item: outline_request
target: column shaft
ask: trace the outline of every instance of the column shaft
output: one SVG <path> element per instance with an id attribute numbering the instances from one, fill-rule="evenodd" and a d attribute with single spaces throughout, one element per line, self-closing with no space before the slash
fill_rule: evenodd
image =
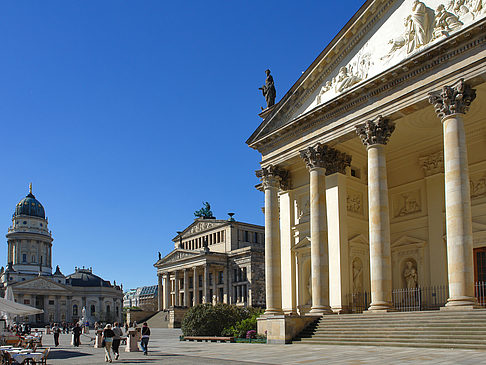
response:
<path id="1" fill-rule="evenodd" d="M 463 119 L 461 114 L 454 114 L 443 118 L 444 144 L 445 192 L 448 270 L 449 286 L 449 298 L 446 306 L 472 306 L 476 304 L 474 293 L 473 250 L 472 222 L 467 152 Z"/>
<path id="2" fill-rule="evenodd" d="M 319 314 L 330 312 L 329 301 L 329 263 L 328 252 L 327 229 L 326 206 L 325 168 L 319 167 L 310 168 L 310 220 L 311 242 L 311 267 L 312 289 L 312 300 L 311 313 Z"/>
<path id="3" fill-rule="evenodd" d="M 204 267 L 203 287 L 203 303 L 211 303 L 211 301 L 209 298 L 209 264 L 206 264 Z"/>
<path id="4" fill-rule="evenodd" d="M 160 274 L 158 274 L 158 310 L 160 311 L 164 309 L 163 302 L 163 288 L 162 275 Z"/>
<path id="5" fill-rule="evenodd" d="M 371 295 L 372 301 L 369 310 L 387 310 L 392 308 L 391 256 L 389 210 L 386 165 L 385 153 L 383 144 L 373 144 L 368 147 L 368 189 L 369 211 L 369 227 L 371 283 Z"/>
<path id="6" fill-rule="evenodd" d="M 163 308 L 165 309 L 169 309 L 170 305 L 170 277 L 169 273 L 165 273 L 164 276 L 164 283 L 163 287 L 164 293 L 164 303 Z"/>
<path id="7" fill-rule="evenodd" d="M 199 295 L 198 280 L 197 267 L 194 267 L 193 270 L 193 306 L 199 304 L 198 295 Z"/>
<path id="8" fill-rule="evenodd" d="M 174 273 L 174 306 L 178 306 L 180 305 L 179 301 L 180 297 L 180 286 L 179 275 L 179 271 L 176 270 Z"/>
<path id="9" fill-rule="evenodd" d="M 184 283 L 183 282 L 184 288 L 184 298 L 183 305 L 187 307 L 189 307 L 190 306 L 189 301 L 190 300 L 189 293 L 189 274 L 188 269 L 184 269 L 184 279 L 183 277 Z"/>

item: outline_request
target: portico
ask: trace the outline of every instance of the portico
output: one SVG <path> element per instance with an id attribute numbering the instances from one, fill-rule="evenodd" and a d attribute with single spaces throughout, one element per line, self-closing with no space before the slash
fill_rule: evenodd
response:
<path id="1" fill-rule="evenodd" d="M 257 174 L 264 186 L 269 183 L 268 168 L 286 178 L 286 185 L 274 184 L 274 190 L 265 190 L 265 202 L 270 198 L 276 205 L 266 218 L 266 232 L 271 232 L 266 249 L 281 258 L 267 269 L 267 290 L 277 287 L 280 280 L 271 276 L 285 277 L 276 292 L 266 294 L 274 300 L 273 308 L 283 308 L 282 312 L 267 309 L 267 316 L 259 322 L 259 332 L 267 331 L 272 342 L 286 342 L 294 335 L 284 323 L 300 323 L 304 326 L 308 316 L 321 316 L 330 313 L 364 312 L 371 313 L 402 310 L 405 302 L 414 307 L 406 310 L 451 309 L 466 310 L 478 307 L 474 284 L 486 278 L 482 265 L 486 244 L 486 127 L 485 107 L 481 100 L 486 100 L 485 16 L 478 11 L 473 18 L 451 12 L 447 15 L 463 24 L 445 33 L 439 33 L 440 22 L 430 23 L 424 28 L 419 27 L 426 16 L 417 15 L 424 9 L 441 17 L 440 1 L 393 1 L 386 3 L 369 0 L 276 105 L 259 114 L 265 120 L 246 143 L 262 153 L 261 170 Z M 399 39 L 402 19 L 416 32 Z"/>

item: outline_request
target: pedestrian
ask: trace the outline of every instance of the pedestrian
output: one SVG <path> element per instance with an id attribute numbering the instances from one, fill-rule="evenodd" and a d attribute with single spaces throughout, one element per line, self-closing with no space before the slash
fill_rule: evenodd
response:
<path id="1" fill-rule="evenodd" d="M 113 352 L 115 356 L 115 360 L 117 360 L 119 357 L 119 347 L 121 340 L 122 335 L 123 337 L 123 332 L 121 328 L 120 327 L 118 322 L 115 322 L 114 324 L 113 331 L 115 335 L 113 338 L 113 343 L 112 348 L 113 346 Z"/>
<path id="2" fill-rule="evenodd" d="M 125 332 L 128 334 L 129 325 L 127 321 L 125 324 Z"/>
<path id="3" fill-rule="evenodd" d="M 102 340 L 104 341 L 105 353 L 105 362 L 112 362 L 111 349 L 112 349 L 113 339 L 115 335 L 115 334 L 112 329 L 110 324 L 107 324 L 104 329 L 103 331 Z"/>
<path id="4" fill-rule="evenodd" d="M 73 329 L 73 344 L 75 347 L 79 347 L 80 345 L 80 337 L 82 330 L 78 322 Z"/>
<path id="5" fill-rule="evenodd" d="M 150 334 L 150 330 L 147 324 L 147 322 L 144 322 L 142 327 L 141 334 L 142 335 L 141 342 L 141 347 L 144 353 L 144 355 L 148 355 L 148 345 Z"/>
<path id="6" fill-rule="evenodd" d="M 54 323 L 53 330 L 52 328 L 54 339 L 54 341 L 55 347 L 59 346 L 59 342 L 60 330 L 59 325 L 58 327 L 57 323 Z"/>

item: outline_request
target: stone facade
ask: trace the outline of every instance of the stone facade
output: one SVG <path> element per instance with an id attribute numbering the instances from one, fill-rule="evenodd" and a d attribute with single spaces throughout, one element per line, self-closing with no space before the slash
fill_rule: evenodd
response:
<path id="1" fill-rule="evenodd" d="M 122 287 L 104 280 L 93 273 L 91 268 L 75 268 L 75 272 L 67 276 L 63 275 L 59 267 L 52 274 L 52 235 L 48 228 L 48 223 L 42 204 L 36 200 L 31 190 L 28 196 L 17 204 L 12 220 L 12 225 L 8 230 L 7 236 L 8 252 L 7 257 L 8 261 L 6 269 L 2 267 L 0 271 L 0 280 L 2 292 L 8 287 L 12 288 L 15 301 L 44 310 L 43 314 L 28 316 L 20 320 L 37 325 L 56 322 L 76 322 L 82 317 L 82 308 L 86 308 L 87 317 L 91 324 L 97 321 L 121 321 L 123 298 Z"/>
<path id="2" fill-rule="evenodd" d="M 280 101 L 260 114 L 264 120 L 246 143 L 262 154 L 261 170 L 257 174 L 265 191 L 266 275 L 267 316 L 259 322 L 259 331 L 267 330 L 272 341 L 285 342 L 292 336 L 271 328 L 291 328 L 278 321 L 295 321 L 298 316 L 350 311 L 362 293 L 372 293 L 367 312 L 395 310 L 398 303 L 391 295 L 394 290 L 441 286 L 449 293 L 443 309 L 471 309 L 477 306 L 473 281 L 486 281 L 486 149 L 486 104 L 481 102 L 486 96 L 486 4 L 482 1 L 456 1 L 446 4 L 439 0 L 390 0 L 384 1 L 368 0 L 333 41 L 329 44 Z"/>
<path id="3" fill-rule="evenodd" d="M 165 310 L 176 307 L 188 307 L 201 303 L 216 303 L 221 302 L 245 306 L 254 306 L 261 307 L 265 306 L 265 300 L 264 287 L 265 283 L 264 270 L 264 232 L 261 226 L 235 221 L 234 219 L 224 220 L 205 218 L 198 218 L 188 227 L 177 235 L 173 240 L 175 248 L 172 252 L 157 261 L 154 265 L 157 269 L 159 301 L 159 310 Z"/>

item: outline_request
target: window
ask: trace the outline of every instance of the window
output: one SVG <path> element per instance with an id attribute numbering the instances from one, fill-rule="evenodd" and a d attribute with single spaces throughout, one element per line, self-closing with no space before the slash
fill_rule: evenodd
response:
<path id="1" fill-rule="evenodd" d="M 31 262 L 34 263 L 36 262 L 34 254 L 31 259 Z"/>
<path id="2" fill-rule="evenodd" d="M 224 290 L 223 288 L 219 288 L 219 301 L 222 302 L 224 301 Z"/>
<path id="3" fill-rule="evenodd" d="M 484 282 L 486 281 L 486 247 L 480 247 L 482 248 L 478 248 L 474 249 L 474 262 L 475 272 L 474 270 L 475 277 L 475 281 Z"/>
<path id="4" fill-rule="evenodd" d="M 106 313 L 110 314 L 109 313 L 111 312 L 111 308 L 110 305 L 107 305 L 106 308 Z"/>
<path id="5" fill-rule="evenodd" d="M 95 309 L 95 305 L 91 305 L 90 310 L 92 316 L 94 316 L 96 312 Z"/>
<path id="6" fill-rule="evenodd" d="M 73 316 L 77 316 L 78 314 L 78 307 L 75 303 L 73 306 Z"/>
<path id="7" fill-rule="evenodd" d="M 223 271 L 219 271 L 218 274 L 218 284 L 223 284 Z"/>
<path id="8" fill-rule="evenodd" d="M 24 254 L 22 256 L 22 260 L 23 262 L 27 262 L 27 257 L 26 256 L 28 255 Z"/>
<path id="9" fill-rule="evenodd" d="M 254 238 L 253 242 L 258 243 L 258 233 L 256 232 L 254 232 Z"/>
<path id="10" fill-rule="evenodd" d="M 234 277 L 233 281 L 236 282 L 238 281 L 237 274 L 237 270 L 235 267 L 234 272 Z"/>
<path id="11" fill-rule="evenodd" d="M 198 275 L 198 286 L 201 287 L 202 287 L 203 283 L 203 275 Z"/>
<path id="12" fill-rule="evenodd" d="M 244 242 L 249 242 L 249 233 L 248 231 L 244 231 Z"/>
<path id="13" fill-rule="evenodd" d="M 54 300 L 49 300 L 48 303 L 50 305 L 54 305 Z"/>
<path id="14" fill-rule="evenodd" d="M 28 299 L 24 299 L 24 304 L 26 305 L 30 305 L 30 300 Z"/>
<path id="15" fill-rule="evenodd" d="M 213 274 L 211 273 L 209 273 L 209 285 L 212 285 L 213 283 Z"/>

